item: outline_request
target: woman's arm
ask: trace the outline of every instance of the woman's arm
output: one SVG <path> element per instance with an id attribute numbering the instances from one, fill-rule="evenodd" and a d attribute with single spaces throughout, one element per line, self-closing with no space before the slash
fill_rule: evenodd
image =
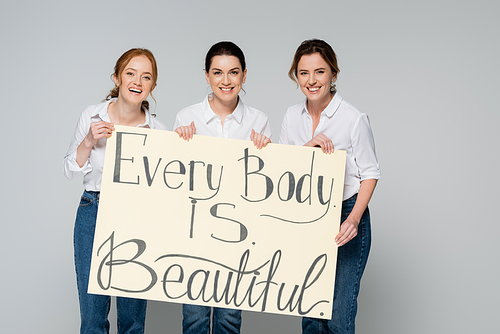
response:
<path id="1" fill-rule="evenodd" d="M 63 162 L 63 174 L 70 180 L 74 179 L 80 175 L 84 175 L 92 171 L 92 167 L 89 160 L 90 153 L 93 145 L 82 152 L 82 148 L 86 145 L 84 142 L 90 131 L 92 123 L 92 119 L 99 120 L 101 119 L 98 117 L 93 117 L 96 106 L 89 106 L 81 114 L 74 131 L 73 136 Z M 78 162 L 77 159 L 77 154 L 78 156 Z"/>
<path id="2" fill-rule="evenodd" d="M 103 121 L 97 122 L 92 122 L 88 133 L 79 145 L 76 151 L 76 161 L 79 166 L 82 167 L 88 159 L 90 155 L 93 146 L 95 146 L 100 138 L 110 138 L 114 129 L 114 125 L 110 123 Z"/>
<path id="3" fill-rule="evenodd" d="M 368 179 L 361 181 L 360 187 L 356 201 L 354 206 L 351 212 L 345 221 L 340 225 L 340 231 L 336 237 L 335 240 L 338 246 L 342 246 L 351 240 L 357 235 L 358 231 L 358 226 L 362 216 L 368 205 L 373 193 L 378 180 L 376 179 Z"/>

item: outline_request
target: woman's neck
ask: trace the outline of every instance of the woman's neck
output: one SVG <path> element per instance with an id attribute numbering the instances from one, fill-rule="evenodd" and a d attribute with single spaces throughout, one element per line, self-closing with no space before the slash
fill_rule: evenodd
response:
<path id="1" fill-rule="evenodd" d="M 319 117 L 323 111 L 329 104 L 333 98 L 334 94 L 331 94 L 328 98 L 320 100 L 321 101 L 315 101 L 307 100 L 306 105 L 307 103 L 307 109 L 310 115 L 314 117 Z"/>
<path id="2" fill-rule="evenodd" d="M 220 100 L 214 97 L 215 98 L 209 99 L 209 104 L 213 112 L 220 117 L 222 125 L 224 124 L 225 118 L 229 115 L 233 113 L 237 106 L 238 102 L 238 97 L 234 100 L 226 102 Z"/>
<path id="3" fill-rule="evenodd" d="M 118 98 L 116 102 L 112 102 L 108 107 L 108 112 L 111 122 L 118 125 L 136 126 L 145 122 L 145 114 L 142 109 L 142 104 L 136 104 L 132 105 L 128 104 L 124 101 L 122 99 Z"/>
<path id="4" fill-rule="evenodd" d="M 334 95 L 332 93 L 329 98 L 324 99 L 320 101 L 313 101 L 307 100 L 306 105 L 307 103 L 307 109 L 312 119 L 313 126 L 312 131 L 314 137 L 314 135 L 316 131 L 316 129 L 319 124 L 321 116 L 321 114 L 331 101 Z"/>

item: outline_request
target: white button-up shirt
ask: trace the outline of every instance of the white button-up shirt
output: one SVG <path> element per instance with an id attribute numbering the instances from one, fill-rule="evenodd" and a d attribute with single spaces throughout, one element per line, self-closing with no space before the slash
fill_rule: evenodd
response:
<path id="1" fill-rule="evenodd" d="M 233 139 L 250 140 L 250 136 L 252 129 L 256 132 L 262 134 L 271 139 L 271 129 L 269 124 L 267 115 L 256 109 L 245 105 L 240 98 L 236 107 L 232 114 L 226 116 L 223 126 L 219 116 L 214 113 L 210 106 L 209 101 L 212 97 L 210 93 L 202 102 L 183 109 L 177 114 L 173 128 L 174 130 L 181 126 L 188 126 L 193 120 L 196 128 L 196 134 L 201 135 Z"/>
<path id="2" fill-rule="evenodd" d="M 73 137 L 63 162 L 63 171 L 65 176 L 71 180 L 83 174 L 83 182 L 85 190 L 90 191 L 100 191 L 101 187 L 102 174 L 106 143 L 107 138 L 100 138 L 97 143 L 92 149 L 89 158 L 81 168 L 76 161 L 76 152 L 78 147 L 88 133 L 92 122 L 104 121 L 109 122 L 108 107 L 111 102 L 115 102 L 117 99 L 111 99 L 105 102 L 87 107 L 82 113 L 76 126 Z M 137 126 L 146 128 L 168 130 L 164 123 L 158 120 L 147 110 L 145 110 L 145 123 Z"/>
<path id="3" fill-rule="evenodd" d="M 344 191 L 343 195 L 344 201 L 359 192 L 360 182 L 366 179 L 380 179 L 380 173 L 379 164 L 376 156 L 374 140 L 368 116 L 360 112 L 337 93 L 321 114 L 319 124 L 313 134 L 313 122 L 306 105 L 307 99 L 300 103 L 288 108 L 282 123 L 280 138 L 280 144 L 303 145 L 308 142 L 316 135 L 322 133 L 332 140 L 335 149 L 346 151 L 346 167 Z"/>

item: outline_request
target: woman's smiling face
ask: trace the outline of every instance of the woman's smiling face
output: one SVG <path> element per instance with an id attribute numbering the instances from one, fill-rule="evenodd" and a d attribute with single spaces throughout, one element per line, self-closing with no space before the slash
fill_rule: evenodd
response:
<path id="1" fill-rule="evenodd" d="M 242 88 L 243 83 L 245 83 L 246 75 L 246 69 L 242 70 L 241 64 L 238 58 L 234 56 L 218 55 L 220 56 L 214 56 L 211 61 L 210 68 L 206 72 L 206 79 L 208 84 L 210 84 L 213 92 L 214 98 L 223 103 L 234 102 Z"/>
<path id="2" fill-rule="evenodd" d="M 319 53 L 315 53 L 311 54 L 303 55 L 298 62 L 297 73 L 298 82 L 301 89 L 304 94 L 310 102 L 324 104 L 328 104 L 332 97 L 330 90 L 331 83 L 334 82 L 336 77 L 333 72 L 330 66 Z"/>
<path id="3" fill-rule="evenodd" d="M 136 56 L 130 60 L 123 70 L 119 79 L 115 77 L 114 78 L 115 83 L 120 85 L 119 97 L 125 99 L 126 102 L 133 104 L 141 103 L 143 101 L 148 97 L 153 87 L 152 66 L 151 61 L 145 56 Z"/>

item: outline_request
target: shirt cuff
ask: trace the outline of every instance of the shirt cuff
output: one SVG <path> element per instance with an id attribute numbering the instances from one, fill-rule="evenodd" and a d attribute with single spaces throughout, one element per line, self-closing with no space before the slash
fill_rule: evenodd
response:
<path id="1" fill-rule="evenodd" d="M 372 179 L 379 180 L 381 175 L 380 173 L 372 173 L 374 174 L 369 174 L 361 175 L 360 181 L 369 180 L 367 179 Z"/>
<path id="2" fill-rule="evenodd" d="M 85 174 L 86 174 L 92 171 L 92 166 L 90 162 L 90 158 L 87 159 L 87 160 L 82 167 L 79 166 L 76 160 L 76 150 L 69 155 L 67 157 L 67 166 L 69 171 L 74 172 L 79 172 Z"/>

